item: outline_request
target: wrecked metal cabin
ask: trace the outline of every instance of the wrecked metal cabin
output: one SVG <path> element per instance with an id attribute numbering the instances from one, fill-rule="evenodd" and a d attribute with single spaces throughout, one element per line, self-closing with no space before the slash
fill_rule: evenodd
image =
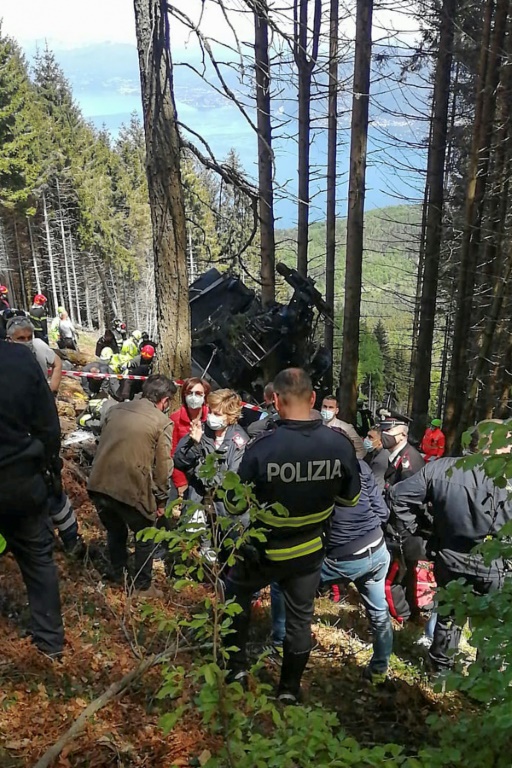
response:
<path id="1" fill-rule="evenodd" d="M 246 286 L 239 277 L 212 268 L 191 284 L 189 291 L 191 314 L 193 375 L 207 377 L 216 387 L 229 387 L 245 393 L 260 402 L 262 398 L 262 387 L 280 370 L 289 366 L 303 366 L 312 376 L 314 384 L 318 384 L 332 364 L 330 354 L 316 339 L 316 331 L 319 321 L 332 322 L 332 313 L 311 278 L 304 278 L 296 271 L 279 262 L 276 269 L 294 291 L 288 304 L 277 303 L 264 309 L 258 295 Z"/>

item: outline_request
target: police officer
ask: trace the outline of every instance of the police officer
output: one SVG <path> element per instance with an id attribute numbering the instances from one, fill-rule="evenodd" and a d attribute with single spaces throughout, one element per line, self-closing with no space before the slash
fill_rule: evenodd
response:
<path id="1" fill-rule="evenodd" d="M 397 525 L 392 511 L 387 529 L 388 543 L 393 559 L 393 563 L 388 576 L 388 595 L 391 612 L 399 621 L 410 617 L 417 618 L 420 612 L 417 597 L 416 577 L 418 561 L 426 559 L 425 545 L 431 523 L 426 506 L 415 510 L 421 523 L 413 532 Z M 386 417 L 380 424 L 382 446 L 389 451 L 388 467 L 384 474 L 385 488 L 386 492 L 397 483 L 410 477 L 423 468 L 425 463 L 420 453 L 408 441 L 408 418 L 394 414 Z"/>
<path id="2" fill-rule="evenodd" d="M 427 464 L 415 475 L 393 487 L 390 492 L 390 503 L 398 525 L 407 530 L 413 530 L 417 524 L 415 512 L 420 504 L 431 502 L 433 515 L 433 530 L 427 548 L 434 558 L 434 573 L 438 586 L 444 587 L 451 581 L 462 578 L 480 595 L 502 588 L 505 574 L 505 563 L 501 560 L 495 560 L 488 564 L 484 563 L 483 556 L 472 551 L 475 546 L 482 543 L 487 537 L 494 537 L 507 521 L 512 520 L 512 506 L 510 502 L 511 482 L 503 489 L 498 487 L 493 480 L 486 475 L 482 465 L 465 470 L 457 458 L 443 458 Z M 454 664 L 453 654 L 459 645 L 461 628 L 455 624 L 452 615 L 444 616 L 438 615 L 429 656 L 432 667 L 437 671 L 449 668 Z M 512 442 L 502 451 L 510 453 Z"/>
<path id="3" fill-rule="evenodd" d="M 324 426 L 320 420 L 312 420 L 310 414 L 315 398 L 310 377 L 302 369 L 290 368 L 279 373 L 274 380 L 274 404 L 281 417 L 275 429 L 264 432 L 247 446 L 238 473 L 243 482 L 254 483 L 254 491 L 261 506 L 281 503 L 288 511 L 290 516 L 284 517 L 267 508 L 258 513 L 258 521 L 266 532 L 266 542 L 249 546 L 243 558 L 235 564 L 229 575 L 226 587 L 227 597 L 234 597 L 243 610 L 234 620 L 235 633 L 228 642 L 240 649 L 230 654 L 230 679 L 243 681 L 247 673 L 246 645 L 249 626 L 251 597 L 254 593 L 272 582 L 278 583 L 283 591 L 286 607 L 286 634 L 283 646 L 283 660 L 278 695 L 282 702 L 295 703 L 300 699 L 300 683 L 311 649 L 311 623 L 324 553 L 324 533 L 335 503 L 351 507 L 357 503 L 360 492 L 359 469 L 353 446 L 345 435 Z"/>
<path id="4" fill-rule="evenodd" d="M 57 570 L 53 560 L 53 532 L 49 521 L 47 506 L 48 491 L 45 476 L 60 448 L 60 427 L 54 400 L 43 374 L 32 353 L 21 345 L 0 342 L 0 421 L 2 425 L 2 438 L 0 442 L 0 533 L 5 539 L 20 568 L 27 590 L 31 616 L 31 631 L 34 642 L 39 649 L 49 655 L 56 656 L 62 652 L 64 636 L 62 623 Z"/>
<path id="5" fill-rule="evenodd" d="M 380 423 L 381 438 L 382 446 L 389 451 L 389 459 L 388 468 L 385 474 L 386 485 L 389 487 L 413 475 L 423 467 L 425 462 L 418 450 L 408 442 L 408 421 L 405 417 L 389 416 Z"/>

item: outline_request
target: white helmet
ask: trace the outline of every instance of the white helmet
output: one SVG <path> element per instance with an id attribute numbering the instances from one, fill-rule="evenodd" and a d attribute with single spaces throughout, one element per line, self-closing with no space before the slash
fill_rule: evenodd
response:
<path id="1" fill-rule="evenodd" d="M 109 347 L 104 347 L 101 352 L 100 355 L 100 360 L 107 362 L 110 361 L 113 355 L 113 350 Z"/>

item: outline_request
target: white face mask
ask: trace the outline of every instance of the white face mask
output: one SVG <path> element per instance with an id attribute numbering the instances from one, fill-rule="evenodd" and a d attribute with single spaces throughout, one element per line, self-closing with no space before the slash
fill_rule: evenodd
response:
<path id="1" fill-rule="evenodd" d="M 226 427 L 226 422 L 225 417 L 214 414 L 210 412 L 207 417 L 207 423 L 210 429 L 217 431 L 222 429 Z"/>
<path id="2" fill-rule="evenodd" d="M 33 340 L 29 341 L 17 341 L 13 342 L 24 346 L 30 350 L 32 353 L 34 350 Z"/>
<path id="3" fill-rule="evenodd" d="M 185 399 L 187 406 L 192 409 L 196 409 L 201 407 L 204 403 L 204 395 L 188 394 Z"/>
<path id="4" fill-rule="evenodd" d="M 330 410 L 323 409 L 322 408 L 321 413 L 322 420 L 326 422 L 330 422 L 335 416 L 335 412 Z"/>

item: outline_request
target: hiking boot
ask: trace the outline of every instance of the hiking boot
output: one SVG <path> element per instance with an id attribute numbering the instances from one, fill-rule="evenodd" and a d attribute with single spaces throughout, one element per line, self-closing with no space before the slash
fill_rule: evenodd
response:
<path id="1" fill-rule="evenodd" d="M 107 568 L 104 568 L 101 574 L 101 578 L 105 581 L 112 584 L 120 585 L 124 585 L 125 581 L 129 576 L 127 569 L 123 569 L 119 570 L 107 566 Z"/>
<path id="2" fill-rule="evenodd" d="M 137 589 L 137 588 L 133 590 L 133 596 L 137 598 L 153 598 L 162 599 L 164 596 L 164 592 L 151 584 L 150 586 L 144 589 Z"/>
<path id="3" fill-rule="evenodd" d="M 70 558 L 78 560 L 83 560 L 87 553 L 87 546 L 81 536 L 77 534 L 76 538 L 68 542 L 62 541 L 64 549 L 65 555 Z"/>
<path id="4" fill-rule="evenodd" d="M 363 680 L 367 681 L 373 686 L 377 687 L 382 686 L 389 682 L 389 679 L 386 672 L 380 673 L 373 671 L 369 666 L 364 669 L 362 674 Z"/>
<path id="5" fill-rule="evenodd" d="M 277 697 L 278 702 L 285 706 L 298 706 L 301 702 L 301 697 L 300 692 L 298 695 L 291 692 L 285 691 L 281 691 L 283 692 L 278 692 Z"/>
<path id="6" fill-rule="evenodd" d="M 295 653 L 290 652 L 288 645 L 285 640 L 283 651 L 283 660 L 281 666 L 280 680 L 277 695 L 279 701 L 290 704 L 299 702 L 301 697 L 300 690 L 301 678 L 311 652 Z"/>
<path id="7" fill-rule="evenodd" d="M 229 684 L 235 683 L 239 683 L 244 691 L 248 691 L 248 670 L 228 670 L 226 678 L 226 682 Z"/>

